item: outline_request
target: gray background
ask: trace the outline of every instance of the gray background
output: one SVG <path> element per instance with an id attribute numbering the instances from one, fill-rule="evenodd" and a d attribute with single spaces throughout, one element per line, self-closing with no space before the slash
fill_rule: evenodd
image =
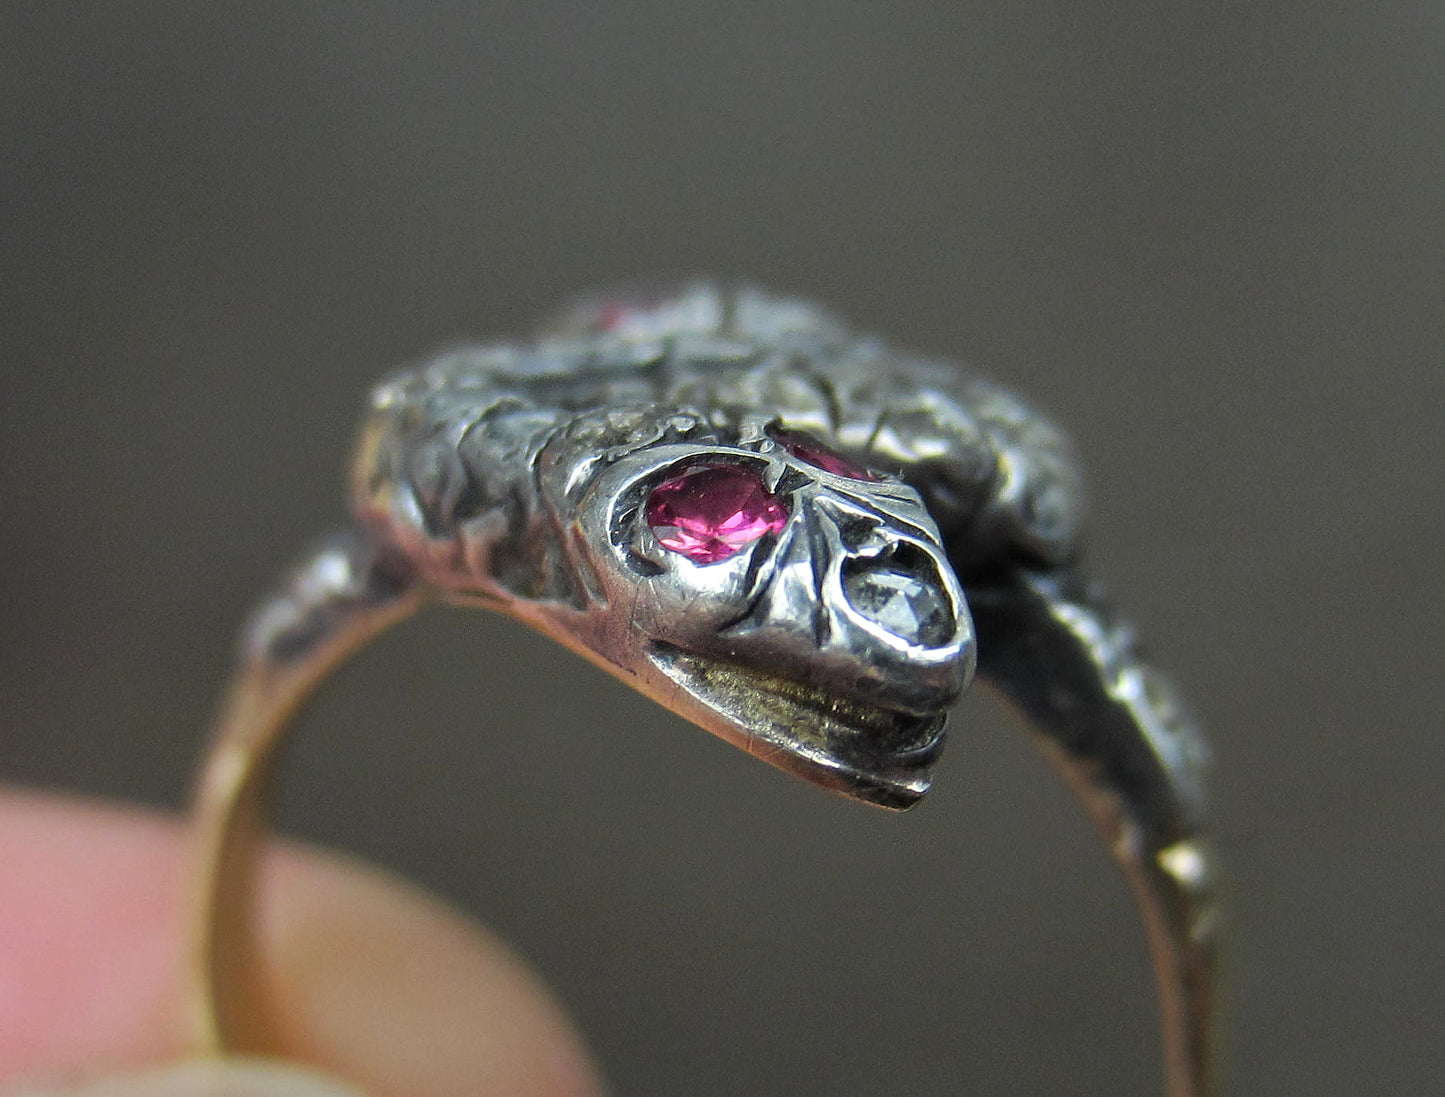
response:
<path id="1" fill-rule="evenodd" d="M 633 276 L 704 271 L 801 292 L 919 349 L 962 355 L 1037 398 L 1073 428 L 1093 475 L 1092 560 L 1209 722 L 1218 750 L 1218 825 L 1235 874 L 1233 1071 L 1237 1093 L 1314 1096 L 1440 1093 L 1442 1000 L 1440 438 L 1445 391 L 1445 9 L 1435 3 L 783 3 L 765 5 L 536 3 L 6 4 L 0 17 L 0 538 L 0 778 L 179 805 L 247 603 L 312 535 L 340 516 L 341 469 L 364 386 L 378 374 L 455 338 L 514 334 L 567 293 Z M 441 610 L 404 627 L 346 669 L 309 718 L 284 790 L 284 829 L 367 854 L 440 890 L 500 929 L 542 969 L 575 1011 L 619 1093 L 1142 1094 L 1158 1089 L 1150 979 L 1125 891 L 1062 791 L 987 697 L 965 702 L 933 798 L 909 817 L 878 814 L 807 789 L 698 733 L 513 623 Z"/>

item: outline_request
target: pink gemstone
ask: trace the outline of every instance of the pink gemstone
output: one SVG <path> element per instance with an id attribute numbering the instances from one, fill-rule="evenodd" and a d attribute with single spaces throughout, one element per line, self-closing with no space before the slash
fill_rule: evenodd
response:
<path id="1" fill-rule="evenodd" d="M 597 331 L 616 331 L 631 314 L 631 309 L 619 301 L 607 301 L 597 309 Z"/>
<path id="2" fill-rule="evenodd" d="M 605 333 L 616 331 L 635 315 L 637 310 L 633 305 L 619 301 L 607 301 L 597 307 L 595 324 L 598 331 Z"/>
<path id="3" fill-rule="evenodd" d="M 880 478 L 875 474 L 854 464 L 806 433 L 775 428 L 770 432 L 773 439 L 794 457 L 832 474 L 858 480 L 876 481 Z"/>
<path id="4" fill-rule="evenodd" d="M 735 465 L 706 465 L 694 467 L 661 483 L 650 493 L 644 515 L 661 545 L 704 565 L 722 561 L 763 536 L 781 530 L 789 515 L 780 500 L 765 489 L 760 472 L 750 467 Z"/>

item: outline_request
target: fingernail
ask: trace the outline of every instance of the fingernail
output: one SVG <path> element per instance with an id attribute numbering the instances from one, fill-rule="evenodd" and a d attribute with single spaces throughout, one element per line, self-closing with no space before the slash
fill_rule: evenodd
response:
<path id="1" fill-rule="evenodd" d="M 9 1097 L 367 1097 L 361 1091 L 317 1071 L 275 1061 L 229 1059 L 225 1060 L 194 1060 L 132 1074 L 105 1077 L 81 1083 L 20 1089 Z"/>

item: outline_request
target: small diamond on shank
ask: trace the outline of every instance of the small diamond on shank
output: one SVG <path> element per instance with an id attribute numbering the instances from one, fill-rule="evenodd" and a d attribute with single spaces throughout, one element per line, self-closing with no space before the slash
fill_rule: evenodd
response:
<path id="1" fill-rule="evenodd" d="M 789 514 L 780 500 L 766 490 L 760 472 L 750 467 L 735 465 L 711 465 L 692 468 L 659 484 L 650 494 L 644 516 L 661 545 L 703 565 L 725 560 L 753 542 L 784 527 Z"/>

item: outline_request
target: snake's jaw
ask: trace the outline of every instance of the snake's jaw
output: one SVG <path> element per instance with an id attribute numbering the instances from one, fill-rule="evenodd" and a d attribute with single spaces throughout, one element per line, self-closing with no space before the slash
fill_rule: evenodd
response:
<path id="1" fill-rule="evenodd" d="M 765 761 L 838 793 L 895 810 L 911 807 L 927 790 L 943 743 L 947 712 L 971 678 L 975 659 L 972 620 L 937 533 L 916 491 L 897 480 L 832 473 L 769 447 L 677 443 L 643 447 L 610 463 L 578 494 L 569 528 L 575 566 L 593 592 L 587 608 L 561 608 L 542 626 L 675 712 Z"/>
<path id="2" fill-rule="evenodd" d="M 944 747 L 947 710 L 922 715 L 841 701 L 813 683 L 775 676 L 755 667 L 718 660 L 659 643 L 648 652 L 670 708 L 758 758 L 821 787 L 875 805 L 895 810 L 911 808 L 931 787 L 932 768 Z"/>

